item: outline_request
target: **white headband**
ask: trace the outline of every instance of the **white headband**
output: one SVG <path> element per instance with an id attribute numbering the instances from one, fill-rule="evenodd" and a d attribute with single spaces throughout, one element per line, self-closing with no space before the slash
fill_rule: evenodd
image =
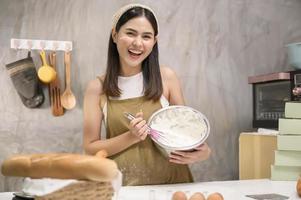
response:
<path id="1" fill-rule="evenodd" d="M 116 26 L 121 16 L 126 12 L 131 9 L 136 7 L 140 7 L 148 10 L 153 14 L 157 22 L 157 27 L 158 25 L 158 23 L 157 18 L 154 12 L 150 7 L 140 4 L 130 4 L 126 5 L 122 7 L 115 13 L 113 17 L 112 30 L 115 30 L 116 28 Z"/>

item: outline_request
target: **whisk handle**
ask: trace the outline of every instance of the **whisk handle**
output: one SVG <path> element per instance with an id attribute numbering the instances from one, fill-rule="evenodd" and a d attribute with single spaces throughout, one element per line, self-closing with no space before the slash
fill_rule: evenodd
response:
<path id="1" fill-rule="evenodd" d="M 135 118 L 132 114 L 128 112 L 125 112 L 123 113 L 126 118 L 130 120 L 136 119 Z"/>
<path id="2" fill-rule="evenodd" d="M 125 112 L 123 113 L 126 118 L 130 120 L 136 119 L 135 118 L 133 114 L 132 116 L 132 114 L 128 112 Z M 151 130 L 151 127 L 150 126 L 146 124 L 149 130 Z"/>

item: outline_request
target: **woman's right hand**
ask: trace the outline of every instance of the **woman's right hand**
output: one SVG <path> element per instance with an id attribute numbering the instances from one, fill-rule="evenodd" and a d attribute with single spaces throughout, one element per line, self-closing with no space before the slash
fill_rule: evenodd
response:
<path id="1" fill-rule="evenodd" d="M 131 120 L 130 124 L 129 125 L 129 129 L 130 133 L 137 137 L 140 141 L 145 140 L 149 132 L 149 131 L 146 120 L 143 119 L 143 114 L 142 112 L 138 112 L 135 116 L 135 119 Z"/>

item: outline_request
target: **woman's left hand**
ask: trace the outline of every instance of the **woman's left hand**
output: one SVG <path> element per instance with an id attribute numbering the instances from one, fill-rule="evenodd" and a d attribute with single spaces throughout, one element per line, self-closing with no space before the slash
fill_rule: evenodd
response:
<path id="1" fill-rule="evenodd" d="M 207 144 L 208 143 L 204 143 L 199 146 L 195 148 L 194 147 L 194 151 L 177 151 L 171 152 L 171 154 L 169 157 L 169 161 L 173 163 L 182 164 L 190 164 L 194 163 L 198 161 L 202 161 L 208 159 L 211 153 L 211 150 Z"/>

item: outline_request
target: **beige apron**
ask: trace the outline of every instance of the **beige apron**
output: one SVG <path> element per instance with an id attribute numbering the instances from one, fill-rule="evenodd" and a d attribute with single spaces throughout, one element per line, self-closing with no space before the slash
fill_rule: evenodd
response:
<path id="1" fill-rule="evenodd" d="M 123 185 L 137 185 L 160 184 L 166 184 L 190 182 L 193 181 L 190 171 L 187 165 L 182 165 L 170 163 L 167 158 L 163 156 L 154 144 L 149 135 L 145 140 L 133 145 L 119 153 L 112 156 L 110 158 L 116 161 L 120 170 L 123 175 Z M 135 115 L 138 111 L 142 110 L 144 119 L 148 120 L 152 113 L 161 108 L 160 101 L 155 101 L 147 100 L 143 97 L 136 97 L 138 98 L 125 99 L 123 100 L 107 99 L 107 138 L 115 137 L 129 130 L 128 128 L 129 120 L 123 116 L 123 112 L 129 112 Z"/>

